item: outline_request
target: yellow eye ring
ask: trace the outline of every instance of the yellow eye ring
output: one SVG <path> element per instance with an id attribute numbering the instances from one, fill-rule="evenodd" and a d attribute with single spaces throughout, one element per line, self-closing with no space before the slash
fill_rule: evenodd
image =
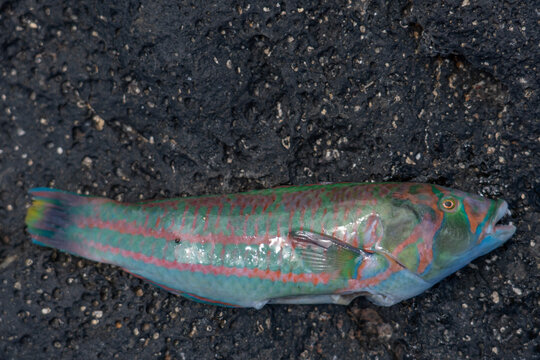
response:
<path id="1" fill-rule="evenodd" d="M 449 211 L 455 209 L 457 204 L 455 199 L 450 198 L 444 198 L 441 203 L 443 210 Z"/>

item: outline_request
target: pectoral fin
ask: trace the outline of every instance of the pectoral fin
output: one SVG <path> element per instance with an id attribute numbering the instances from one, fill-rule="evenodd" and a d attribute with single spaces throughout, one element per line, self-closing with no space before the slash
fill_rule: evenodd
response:
<path id="1" fill-rule="evenodd" d="M 324 272 L 333 273 L 338 273 L 342 276 L 349 279 L 353 277 L 358 267 L 369 254 L 360 249 L 340 240 L 323 234 L 319 234 L 307 231 L 292 231 L 289 235 L 292 240 L 295 250 L 312 271 L 316 273 Z"/>

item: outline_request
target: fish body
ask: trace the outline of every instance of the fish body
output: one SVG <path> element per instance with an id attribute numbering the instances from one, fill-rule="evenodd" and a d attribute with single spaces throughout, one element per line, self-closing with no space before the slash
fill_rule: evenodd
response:
<path id="1" fill-rule="evenodd" d="M 31 190 L 33 201 L 26 218 L 27 228 L 34 242 L 93 260 L 116 265 L 165 289 L 194 300 L 223 306 L 260 308 L 268 303 L 325 303 L 346 304 L 359 295 L 367 296 L 374 303 L 388 306 L 421 293 L 474 259 L 498 247 L 514 234 L 515 226 L 496 224 L 507 213 L 508 205 L 504 200 L 493 200 L 436 185 L 410 183 L 344 184 L 292 186 L 234 194 L 204 196 L 132 203 L 122 203 L 105 198 L 81 196 L 57 190 L 41 188 Z"/>

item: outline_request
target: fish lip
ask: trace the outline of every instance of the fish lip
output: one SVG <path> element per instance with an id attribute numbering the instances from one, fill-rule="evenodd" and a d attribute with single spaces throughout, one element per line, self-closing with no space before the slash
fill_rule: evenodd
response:
<path id="1" fill-rule="evenodd" d="M 508 224 L 496 224 L 502 219 L 506 216 L 511 216 L 507 201 L 500 200 L 500 204 L 494 217 L 488 229 L 487 234 L 495 236 L 503 241 L 505 241 L 513 235 L 516 229 L 511 220 Z"/>

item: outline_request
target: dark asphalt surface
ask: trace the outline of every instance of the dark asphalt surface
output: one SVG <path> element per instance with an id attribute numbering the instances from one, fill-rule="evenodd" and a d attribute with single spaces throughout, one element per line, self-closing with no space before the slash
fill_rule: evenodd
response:
<path id="1" fill-rule="evenodd" d="M 539 12 L 534 2 L 473 0 L 434 2 L 422 1 L 218 1 L 196 2 L 174 0 L 118 1 L 106 4 L 102 1 L 0 0 L 0 359 L 150 359 L 540 359 L 540 224 Z M 290 184 L 370 180 L 430 182 L 508 200 L 518 229 L 516 235 L 501 248 L 476 261 L 422 295 L 386 309 L 358 298 L 351 306 L 267 306 L 261 310 L 227 309 L 194 303 L 159 290 L 111 266 L 98 264 L 31 244 L 24 230 L 24 215 L 29 203 L 28 188 L 47 186 L 125 200 L 232 192 Z"/>

